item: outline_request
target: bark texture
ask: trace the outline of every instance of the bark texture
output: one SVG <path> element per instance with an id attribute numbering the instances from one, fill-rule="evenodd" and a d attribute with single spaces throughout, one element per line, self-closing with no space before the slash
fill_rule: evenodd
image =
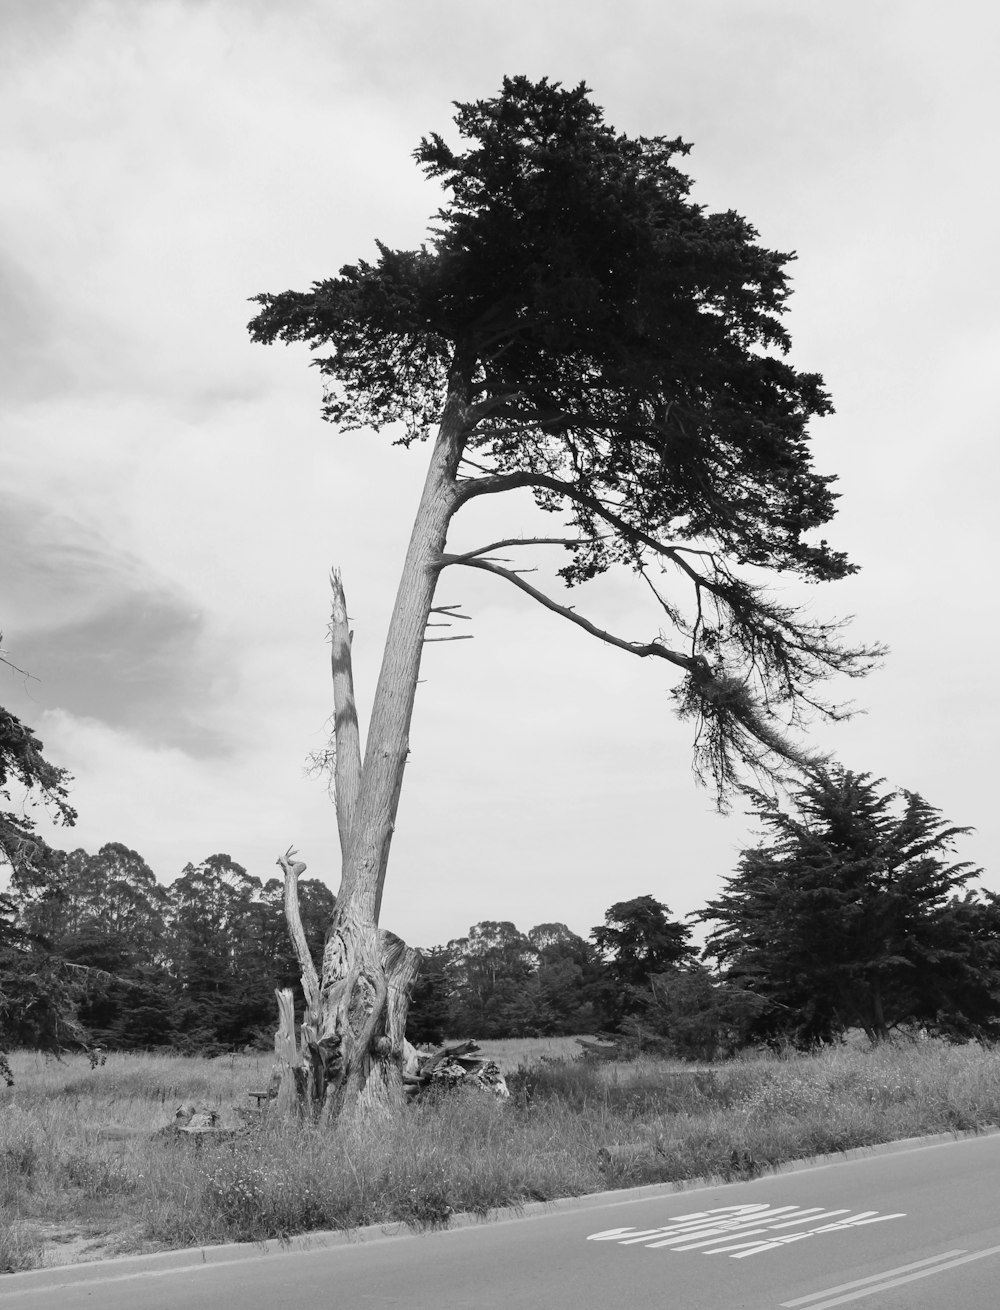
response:
<path id="1" fill-rule="evenodd" d="M 424 640 L 450 521 L 458 505 L 457 472 L 467 429 L 466 389 L 456 369 L 432 453 L 405 560 L 388 632 L 363 758 L 353 682 L 350 629 L 340 572 L 332 572 L 331 660 L 334 696 L 334 791 L 342 860 L 341 884 L 318 972 L 311 957 L 299 915 L 297 881 L 305 867 L 290 848 L 278 861 L 285 873 L 285 914 L 301 971 L 305 1016 L 296 1043 L 290 995 L 279 995 L 280 1026 L 276 1041 L 276 1065 L 281 1077 L 280 1104 L 301 1106 L 330 1120 L 352 1107 L 371 1114 L 402 1103 L 405 1026 L 409 993 L 419 968 L 420 954 L 378 925 L 385 876 L 409 745 L 409 733 Z"/>

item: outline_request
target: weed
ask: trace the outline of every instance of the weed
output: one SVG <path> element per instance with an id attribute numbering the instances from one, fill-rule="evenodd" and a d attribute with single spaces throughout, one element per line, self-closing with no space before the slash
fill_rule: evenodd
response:
<path id="1" fill-rule="evenodd" d="M 8 1174 L 19 1174 L 28 1179 L 33 1175 L 44 1148 L 44 1133 L 41 1125 L 34 1115 L 21 1109 L 17 1104 L 9 1104 L 0 1111 L 0 1171 Z"/>
<path id="2" fill-rule="evenodd" d="M 972 1129 L 1000 1122 L 1000 1058 L 990 1049 L 933 1042 L 902 1043 L 877 1049 L 841 1047 L 808 1057 L 748 1058 L 702 1070 L 643 1056 L 622 1066 L 574 1059 L 570 1041 L 534 1060 L 536 1043 L 506 1043 L 502 1056 L 513 1096 L 505 1105 L 483 1094 L 461 1092 L 425 1099 L 376 1124 L 343 1121 L 334 1132 L 274 1117 L 226 1142 L 156 1135 L 181 1100 L 216 1108 L 228 1124 L 237 1119 L 231 1107 L 267 1081 L 267 1060 L 255 1054 L 213 1060 L 174 1056 L 109 1054 L 105 1067 L 90 1070 L 81 1056 L 55 1062 L 30 1053 L 14 1053 L 15 1091 L 0 1090 L 0 1269 L 27 1268 L 41 1259 L 40 1227 L 71 1223 L 100 1237 L 118 1253 L 402 1221 L 416 1228 L 445 1226 L 456 1211 L 485 1215 L 498 1208 L 617 1187 L 705 1178 L 747 1178 L 783 1161 L 944 1129 Z"/>
<path id="3" fill-rule="evenodd" d="M 0 1273 L 8 1273 L 19 1272 L 37 1267 L 42 1253 L 42 1242 L 37 1229 L 32 1225 L 13 1219 L 4 1213 L 4 1209 L 0 1206 Z"/>

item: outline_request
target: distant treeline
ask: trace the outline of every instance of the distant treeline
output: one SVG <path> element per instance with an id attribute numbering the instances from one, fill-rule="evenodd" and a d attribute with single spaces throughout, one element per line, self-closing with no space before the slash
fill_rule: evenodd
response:
<path id="1" fill-rule="evenodd" d="M 46 850 L 44 859 L 14 869 L 4 901 L 6 952 L 2 986 L 8 1001 L 4 1035 L 7 1045 L 44 1045 L 53 1019 L 44 996 L 46 982 L 61 975 L 74 995 L 62 997 L 89 1043 L 109 1048 L 172 1047 L 185 1052 L 211 1052 L 270 1042 L 275 1023 L 275 987 L 298 987 L 299 970 L 285 924 L 282 880 L 261 881 L 224 853 L 187 866 L 171 885 L 162 885 L 138 852 L 112 842 L 95 853 Z M 416 1041 L 466 1034 L 488 1037 L 578 1033 L 617 1027 L 629 1003 L 630 989 L 651 975 L 694 960 L 687 927 L 670 921 L 666 907 L 648 895 L 610 908 L 606 924 L 585 940 L 560 923 L 540 925 L 524 935 L 509 921 L 474 924 L 467 936 L 427 950 L 411 1006 L 409 1034 Z M 335 898 L 323 882 L 305 877 L 299 884 L 300 912 L 307 939 L 318 965 Z"/>
<path id="2" fill-rule="evenodd" d="M 692 918 L 708 925 L 707 945 L 700 954 L 691 944 L 691 930 L 651 894 L 615 903 L 585 939 L 556 921 L 521 932 L 511 921 L 481 921 L 464 937 L 426 949 L 411 1001 L 408 1035 L 414 1043 L 456 1037 L 494 1038 L 611 1032 L 628 1042 L 704 1060 L 756 1043 L 814 1045 L 860 1027 L 876 1042 L 903 1026 L 957 1038 L 1000 1039 L 1000 897 L 967 886 L 981 871 L 950 858 L 957 841 L 967 830 L 950 826 L 917 793 L 885 790 L 880 780 L 834 768 L 814 773 L 783 811 L 771 797 L 745 793 L 768 840 L 744 852 L 720 894 Z M 275 1028 L 275 987 L 298 988 L 299 970 L 285 925 L 282 880 L 261 881 L 224 853 L 187 866 L 170 886 L 159 883 L 140 854 L 117 842 L 96 852 L 55 850 L 40 839 L 24 806 L 0 812 L 0 855 L 10 870 L 10 888 L 0 895 L 0 1077 L 8 1070 L 2 1053 L 14 1047 L 168 1048 L 205 1054 L 270 1043 Z M 36 737 L 13 716 L 0 709 L 0 800 L 13 780 L 35 791 L 71 825 L 65 772 L 46 764 Z M 302 879 L 298 888 L 303 929 L 318 965 L 336 900 L 330 889 L 315 879 Z"/>

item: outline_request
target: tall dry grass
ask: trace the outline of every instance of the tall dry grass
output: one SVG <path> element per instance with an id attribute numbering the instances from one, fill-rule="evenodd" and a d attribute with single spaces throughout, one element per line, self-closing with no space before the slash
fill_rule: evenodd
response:
<path id="1" fill-rule="evenodd" d="M 485 1214 L 502 1206 L 645 1183 L 748 1176 L 788 1160 L 942 1130 L 968 1130 L 1000 1123 L 1000 1056 L 987 1049 L 930 1042 L 871 1049 L 834 1049 L 809 1058 L 740 1060 L 700 1073 L 651 1058 L 628 1064 L 594 1064 L 569 1055 L 579 1049 L 569 1038 L 539 1052 L 539 1043 L 494 1043 L 489 1053 L 506 1064 L 512 1097 L 505 1105 L 482 1093 L 441 1095 L 410 1106 L 389 1122 L 343 1124 L 336 1132 L 270 1120 L 227 1141 L 201 1143 L 152 1135 L 184 1100 L 215 1109 L 231 1124 L 248 1091 L 267 1085 L 268 1057 L 238 1056 L 212 1060 L 155 1055 L 109 1055 L 105 1065 L 91 1071 L 84 1059 L 53 1060 L 25 1053 L 14 1057 L 15 1088 L 0 1093 L 0 1269 L 12 1270 L 65 1259 L 233 1240 L 255 1240 L 313 1230 L 401 1220 L 417 1227 L 445 1224 L 456 1211 Z"/>

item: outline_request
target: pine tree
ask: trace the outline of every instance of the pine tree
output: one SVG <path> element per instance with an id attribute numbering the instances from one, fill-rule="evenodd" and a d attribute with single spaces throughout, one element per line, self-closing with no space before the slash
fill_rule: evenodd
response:
<path id="1" fill-rule="evenodd" d="M 719 961 L 727 978 L 773 1001 L 766 1023 L 806 1040 L 825 1039 L 856 1025 L 874 1042 L 886 1039 L 894 1027 L 907 1022 L 956 1029 L 1000 1030 L 995 944 L 995 909 L 971 895 L 962 900 L 956 896 L 979 871 L 969 863 L 950 860 L 956 839 L 970 830 L 951 826 L 917 792 L 883 790 L 884 780 L 835 768 L 818 771 L 793 795 L 794 812 L 783 811 L 773 798 L 751 792 L 755 814 L 772 836 L 769 843 L 743 852 L 737 873 L 726 881 L 724 895 L 710 902 L 698 918 L 718 925 L 708 939 L 707 953 Z"/>

